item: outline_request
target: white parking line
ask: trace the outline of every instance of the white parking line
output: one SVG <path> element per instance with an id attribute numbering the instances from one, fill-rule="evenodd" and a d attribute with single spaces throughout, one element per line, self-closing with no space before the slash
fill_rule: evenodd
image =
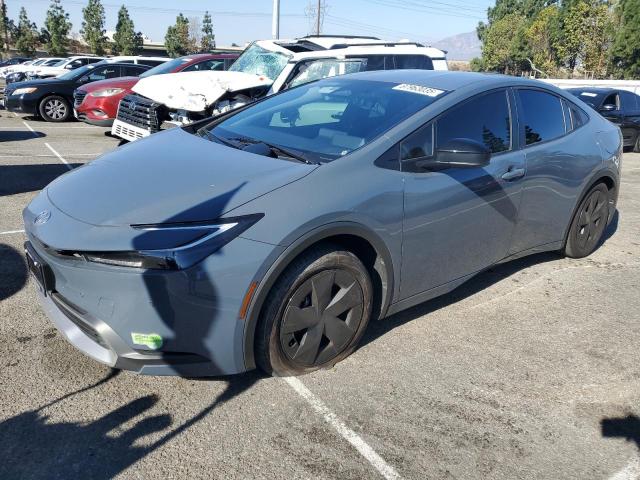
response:
<path id="1" fill-rule="evenodd" d="M 27 155 L 23 154 L 14 154 L 12 155 L 0 155 L 0 158 L 22 158 L 26 157 L 30 158 L 35 157 L 42 157 L 49 158 L 56 157 L 56 155 L 50 154 L 31 154 Z M 103 154 L 106 152 L 99 152 L 95 153 L 78 153 L 66 154 L 67 157 L 72 157 L 89 156 L 87 157 L 98 156 Z"/>
<path id="2" fill-rule="evenodd" d="M 45 146 L 62 162 L 67 166 L 67 168 L 71 170 L 73 168 L 57 151 L 46 142 L 45 141 Z"/>
<path id="3" fill-rule="evenodd" d="M 10 231 L 6 231 L 0 232 L 0 235 L 15 234 L 19 233 L 23 233 L 26 231 L 24 230 L 8 230 Z"/>
<path id="4" fill-rule="evenodd" d="M 628 465 L 621 470 L 610 476 L 608 480 L 638 480 L 640 477 L 640 459 L 636 458 L 637 459 L 632 460 Z"/>
<path id="5" fill-rule="evenodd" d="M 307 401 L 316 412 L 346 440 L 387 480 L 397 480 L 401 478 L 394 468 L 387 464 L 384 459 L 377 454 L 359 435 L 349 428 L 317 397 L 298 379 L 294 377 L 285 377 L 284 380 L 303 398 Z"/>
<path id="6" fill-rule="evenodd" d="M 27 128 L 27 129 L 33 133 L 35 138 L 37 138 L 39 137 L 37 133 L 35 131 L 27 122 L 23 120 L 22 122 Z"/>

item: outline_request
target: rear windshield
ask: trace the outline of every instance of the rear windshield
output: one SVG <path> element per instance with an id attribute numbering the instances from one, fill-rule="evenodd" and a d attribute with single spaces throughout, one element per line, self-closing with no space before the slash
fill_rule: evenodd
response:
<path id="1" fill-rule="evenodd" d="M 381 134 L 443 96 L 444 91 L 422 86 L 363 80 L 331 79 L 304 85 L 267 99 L 207 128 L 213 136 L 233 142 L 262 142 L 300 152 L 308 159 L 316 163 L 330 161 L 345 155 L 365 145 Z"/>
<path id="2" fill-rule="evenodd" d="M 569 92 L 580 99 L 587 104 L 593 107 L 597 107 L 601 102 L 605 94 L 606 93 L 587 90 L 577 89 L 568 89 Z"/>
<path id="3" fill-rule="evenodd" d="M 189 57 L 180 57 L 168 61 L 154 67 L 141 74 L 140 77 L 148 77 L 153 75 L 171 73 L 177 68 L 182 65 L 190 61 L 192 59 Z"/>

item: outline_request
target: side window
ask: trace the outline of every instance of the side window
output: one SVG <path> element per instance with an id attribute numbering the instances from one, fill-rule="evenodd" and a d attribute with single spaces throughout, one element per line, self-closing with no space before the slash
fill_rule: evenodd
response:
<path id="1" fill-rule="evenodd" d="M 436 145 L 441 146 L 454 139 L 459 138 L 471 139 L 483 144 L 494 153 L 506 151 L 511 149 L 511 120 L 507 93 L 504 89 L 474 98 L 461 104 L 444 113 L 436 122 Z M 562 111 L 559 99 L 558 106 L 560 110 L 560 118 L 562 121 Z"/>
<path id="2" fill-rule="evenodd" d="M 219 60 L 207 60 L 202 62 L 192 65 L 183 70 L 184 72 L 195 71 L 203 71 L 218 70 L 222 70 L 224 65 L 223 61 Z"/>
<path id="3" fill-rule="evenodd" d="M 112 78 L 119 77 L 119 67 L 107 66 L 103 67 L 99 67 L 94 70 L 86 77 L 88 82 L 90 82 Z"/>
<path id="4" fill-rule="evenodd" d="M 405 160 L 423 157 L 427 157 L 433 155 L 433 123 L 429 123 L 428 125 L 422 127 L 418 130 L 414 132 L 402 141 L 400 145 L 400 159 Z"/>
<path id="5" fill-rule="evenodd" d="M 147 70 L 146 68 L 142 68 L 138 66 L 134 65 L 129 66 L 129 65 L 122 67 L 123 71 L 123 75 L 128 76 L 137 76 Z"/>
<path id="6" fill-rule="evenodd" d="M 97 63 L 103 61 L 103 59 L 99 58 L 89 58 L 91 59 L 87 59 L 87 64 L 92 64 Z"/>
<path id="7" fill-rule="evenodd" d="M 295 67 L 293 78 L 288 83 L 287 87 L 289 88 L 313 81 L 325 78 L 351 73 L 355 73 L 360 71 L 366 67 L 366 59 L 349 59 L 343 60 L 332 58 L 330 59 L 321 59 L 313 61 L 301 62 Z"/>
<path id="8" fill-rule="evenodd" d="M 367 71 L 371 71 L 384 70 L 386 63 L 386 57 L 383 55 L 370 55 L 365 57 L 366 62 L 365 66 Z"/>
<path id="9" fill-rule="evenodd" d="M 395 64 L 394 69 L 412 69 L 433 70 L 433 63 L 430 57 L 422 55 L 395 55 L 394 58 Z"/>
<path id="10" fill-rule="evenodd" d="M 609 105 L 613 106 L 615 110 L 620 110 L 620 99 L 618 94 L 617 93 L 613 93 L 609 95 L 608 95 L 603 102 L 602 107 Z"/>
<path id="11" fill-rule="evenodd" d="M 517 93 L 519 97 L 522 108 L 521 119 L 524 126 L 525 140 L 526 145 L 529 145 L 557 138 L 565 134 L 565 130 L 564 119 L 561 100 L 554 95 L 539 90 L 519 89 Z"/>
<path id="12" fill-rule="evenodd" d="M 636 99 L 636 95 L 630 92 L 626 91 L 620 91 L 621 101 L 621 109 L 627 112 L 634 112 L 637 110 Z"/>

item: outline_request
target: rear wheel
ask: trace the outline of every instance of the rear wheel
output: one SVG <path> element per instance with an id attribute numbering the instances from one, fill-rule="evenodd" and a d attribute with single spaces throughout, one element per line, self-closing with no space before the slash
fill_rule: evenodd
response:
<path id="1" fill-rule="evenodd" d="M 581 258 L 590 255 L 598 245 L 601 239 L 607 224 L 609 197 L 609 191 L 605 184 L 599 183 L 590 190 L 581 203 L 572 222 L 568 235 L 565 248 L 565 254 L 570 257 L 575 258 Z"/>
<path id="2" fill-rule="evenodd" d="M 259 367 L 268 373 L 278 376 L 300 375 L 325 367 L 332 366 L 346 357 L 355 349 L 369 321 L 372 305 L 372 285 L 367 271 L 362 263 L 353 253 L 342 250 L 337 246 L 326 245 L 313 248 L 292 263 L 274 285 L 264 309 L 256 338 L 256 360 Z"/>
<path id="3" fill-rule="evenodd" d="M 51 122 L 61 122 L 65 121 L 70 117 L 71 109 L 69 102 L 61 96 L 53 95 L 45 98 L 40 102 L 39 109 L 40 116 L 46 121 Z"/>

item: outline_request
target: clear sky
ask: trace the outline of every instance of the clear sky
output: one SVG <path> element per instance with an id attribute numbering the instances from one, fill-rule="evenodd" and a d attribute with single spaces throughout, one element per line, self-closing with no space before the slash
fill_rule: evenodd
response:
<path id="1" fill-rule="evenodd" d="M 328 9 L 322 33 L 331 34 L 373 35 L 392 40 L 407 38 L 418 41 L 431 42 L 453 35 L 474 30 L 479 20 L 485 19 L 487 7 L 493 4 L 493 0 L 327 0 Z M 248 41 L 271 37 L 271 20 L 272 0 L 106 0 L 102 0 L 106 13 L 106 30 L 114 30 L 117 19 L 117 11 L 122 4 L 126 4 L 136 28 L 155 41 L 163 41 L 167 27 L 175 22 L 176 15 L 181 12 L 188 17 L 201 17 L 207 9 L 212 15 L 216 40 L 219 45 L 229 45 L 233 42 L 243 46 Z M 281 0 L 281 19 L 280 38 L 290 38 L 307 34 L 311 31 L 310 23 L 304 11 L 310 0 Z M 24 6 L 31 21 L 35 21 L 39 28 L 43 25 L 50 0 L 5 0 L 10 18 L 17 20 L 20 7 Z M 74 32 L 80 31 L 82 19 L 81 9 L 86 5 L 86 0 L 62 0 L 63 6 L 70 15 Z"/>

